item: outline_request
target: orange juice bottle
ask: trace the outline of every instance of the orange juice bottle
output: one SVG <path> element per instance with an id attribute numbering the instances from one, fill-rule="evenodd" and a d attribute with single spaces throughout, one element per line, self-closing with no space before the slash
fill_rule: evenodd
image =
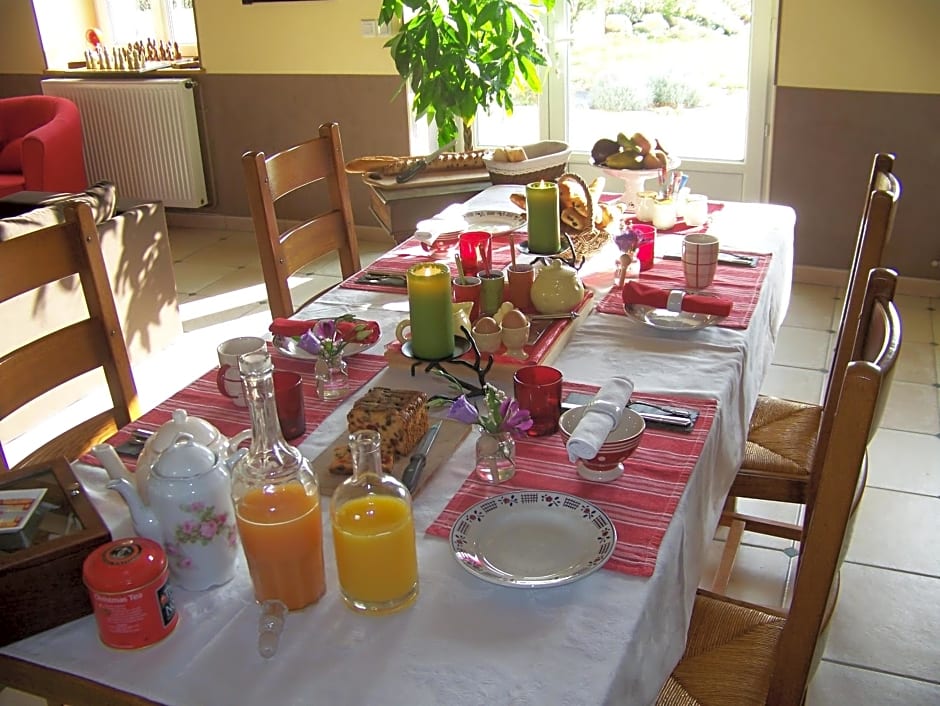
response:
<path id="1" fill-rule="evenodd" d="M 248 353 L 240 357 L 239 364 L 252 422 L 252 443 L 246 454 L 233 467 L 232 492 L 238 528 L 257 600 L 261 602 L 274 599 L 282 600 L 292 611 L 316 602 L 325 592 L 321 504 L 317 480 L 307 461 L 296 448 L 285 441 L 280 430 L 274 396 L 273 369 L 269 353 Z"/>
<path id="2" fill-rule="evenodd" d="M 331 522 L 339 582 L 344 601 L 353 610 L 374 614 L 391 613 L 412 604 L 418 595 L 418 580 L 415 536 L 410 493 L 396 478 L 383 472 L 381 464 L 379 431 L 355 431 L 350 437 L 354 474 L 335 490 L 331 500 Z"/>

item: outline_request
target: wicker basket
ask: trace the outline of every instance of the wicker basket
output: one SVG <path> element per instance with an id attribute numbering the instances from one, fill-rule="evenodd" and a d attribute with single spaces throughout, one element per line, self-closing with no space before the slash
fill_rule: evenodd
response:
<path id="1" fill-rule="evenodd" d="M 597 211 L 599 204 L 595 203 L 587 184 L 579 175 L 572 173 L 564 173 L 557 178 L 558 183 L 569 180 L 577 184 L 583 192 L 586 203 L 591 225 L 585 229 L 576 229 L 566 224 L 562 223 L 562 231 L 569 236 L 574 250 L 573 254 L 576 260 L 583 259 L 599 251 L 609 241 L 609 235 L 604 231 L 593 226 L 597 219 Z"/>
<path id="2" fill-rule="evenodd" d="M 522 185 L 541 180 L 554 180 L 565 173 L 571 150 L 565 142 L 549 140 L 523 146 L 528 158 L 520 162 L 499 162 L 485 157 L 484 161 L 493 184 L 511 184 Z"/>

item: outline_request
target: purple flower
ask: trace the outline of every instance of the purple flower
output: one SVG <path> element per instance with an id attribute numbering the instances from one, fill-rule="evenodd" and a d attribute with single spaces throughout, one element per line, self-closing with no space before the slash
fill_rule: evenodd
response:
<path id="1" fill-rule="evenodd" d="M 313 335 L 322 342 L 325 341 L 333 341 L 335 338 L 337 333 L 336 322 L 332 319 L 320 319 L 312 330 Z"/>
<path id="2" fill-rule="evenodd" d="M 469 424 L 479 423 L 479 414 L 477 408 L 467 399 L 466 395 L 460 395 L 453 403 L 448 414 L 448 418 Z"/>
<path id="3" fill-rule="evenodd" d="M 624 232 L 614 238 L 616 244 L 621 252 L 629 252 L 634 250 L 638 247 L 640 234 L 636 231 L 628 227 Z"/>
<path id="4" fill-rule="evenodd" d="M 508 431 L 514 433 L 524 432 L 531 428 L 533 424 L 529 411 L 519 408 L 518 402 L 514 399 L 505 399 L 500 406 L 500 415 L 502 419 L 499 429 L 501 431 Z"/>
<path id="5" fill-rule="evenodd" d="M 321 343 L 319 339 L 309 331 L 301 335 L 299 342 L 300 347 L 305 351 L 314 355 L 319 355 L 321 347 Z"/>

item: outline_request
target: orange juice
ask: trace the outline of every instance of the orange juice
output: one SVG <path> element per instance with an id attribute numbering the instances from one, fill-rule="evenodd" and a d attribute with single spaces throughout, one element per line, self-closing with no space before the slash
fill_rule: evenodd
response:
<path id="1" fill-rule="evenodd" d="M 418 583 L 414 526 L 410 508 L 406 501 L 398 497 L 370 494 L 349 500 L 336 510 L 332 520 L 333 537 L 340 585 L 347 604 L 356 609 L 374 612 L 388 612 L 399 609 L 411 603 L 417 597 Z"/>
<path id="2" fill-rule="evenodd" d="M 325 583 L 320 502 L 318 495 L 307 495 L 303 486 L 296 482 L 274 487 L 272 492 L 263 492 L 262 488 L 251 488 L 238 503 L 236 510 L 238 528 L 253 584 L 256 599 L 260 602 L 271 599 L 281 599 L 291 611 L 316 602 L 325 593 Z"/>

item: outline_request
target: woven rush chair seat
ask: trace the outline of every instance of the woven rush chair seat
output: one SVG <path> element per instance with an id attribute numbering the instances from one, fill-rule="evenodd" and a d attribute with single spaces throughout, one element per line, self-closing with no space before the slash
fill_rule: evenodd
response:
<path id="1" fill-rule="evenodd" d="M 767 396 L 760 396 L 751 417 L 742 467 L 749 469 L 772 472 L 808 478 L 816 444 L 816 439 L 822 414 L 822 406 Z"/>
<path id="2" fill-rule="evenodd" d="M 664 706 L 753 706 L 766 704 L 774 663 L 774 657 L 785 622 L 783 615 L 743 603 L 729 600 L 703 591 L 696 596 L 689 631 L 689 636 L 683 657 L 663 686 L 657 703 Z"/>

